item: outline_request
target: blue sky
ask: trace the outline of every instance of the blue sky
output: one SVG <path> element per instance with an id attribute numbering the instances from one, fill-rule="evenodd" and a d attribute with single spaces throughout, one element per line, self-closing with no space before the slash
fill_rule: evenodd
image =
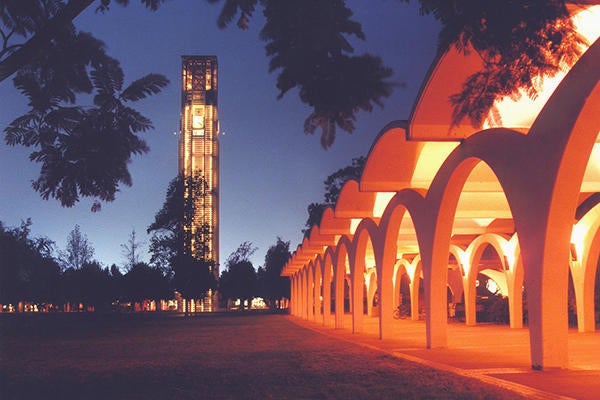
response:
<path id="1" fill-rule="evenodd" d="M 334 171 L 349 164 L 352 158 L 367 154 L 375 137 L 386 124 L 395 119 L 407 119 L 425 74 L 434 57 L 438 26 L 431 18 L 419 16 L 417 6 L 402 4 L 396 0 L 354 0 L 346 2 L 354 12 L 354 19 L 363 24 L 366 41 L 352 41 L 357 54 L 368 52 L 381 56 L 385 64 L 394 69 L 393 81 L 406 83 L 406 88 L 397 88 L 381 109 L 359 114 L 353 135 L 340 131 L 332 148 L 324 151 L 320 146 L 319 136 L 304 135 L 303 123 L 310 110 L 297 99 L 296 92 L 292 90 L 281 100 L 276 100 L 275 73 L 269 74 L 264 45 L 257 36 L 264 22 L 260 11 L 254 16 L 249 31 L 241 31 L 234 25 L 222 31 L 215 26 L 220 6 L 197 0 L 174 0 L 165 4 L 156 12 L 150 12 L 134 1 L 127 9 L 116 5 L 106 14 L 96 14 L 92 6 L 76 19 L 76 25 L 105 42 L 109 54 L 120 60 L 128 83 L 150 72 L 165 74 L 172 82 L 162 93 L 138 103 L 139 109 L 153 121 L 155 129 L 142 134 L 152 150 L 147 154 L 133 158 L 130 166 L 134 186 L 121 188 L 114 202 L 103 204 L 101 212 L 90 213 L 91 200 L 83 200 L 72 208 L 62 208 L 56 200 L 42 200 L 29 184 L 38 174 L 39 166 L 28 161 L 29 149 L 0 144 L 0 219 L 6 226 L 18 226 L 21 220 L 32 218 L 32 236 L 45 236 L 55 241 L 59 249 L 64 249 L 67 236 L 77 223 L 96 250 L 95 258 L 106 266 L 125 263 L 121 245 L 126 243 L 133 228 L 143 245 L 143 260 L 148 262 L 146 229 L 163 203 L 168 183 L 177 173 L 177 152 L 180 100 L 180 55 L 217 55 L 219 64 L 219 113 L 221 130 L 220 247 L 221 263 L 244 241 L 251 241 L 258 249 L 252 258 L 255 268 L 263 264 L 266 251 L 280 237 L 291 242 L 292 250 L 300 243 L 309 202 L 322 201 L 324 179 Z M 12 79 L 0 83 L 0 127 L 4 128 L 10 121 L 27 111 L 26 100 L 12 87 Z"/>

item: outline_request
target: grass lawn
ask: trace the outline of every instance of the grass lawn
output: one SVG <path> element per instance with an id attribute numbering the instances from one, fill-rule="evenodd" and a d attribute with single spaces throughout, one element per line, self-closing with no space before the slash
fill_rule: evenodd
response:
<path id="1" fill-rule="evenodd" d="M 513 393 L 466 378 L 428 368 L 345 342 L 338 342 L 331 338 L 298 326 L 281 315 L 214 315 L 189 318 L 146 315 L 110 315 L 61 314 L 57 315 L 0 315 L 0 398 L 4 400 L 15 399 L 340 399 L 511 399 L 520 397 Z"/>

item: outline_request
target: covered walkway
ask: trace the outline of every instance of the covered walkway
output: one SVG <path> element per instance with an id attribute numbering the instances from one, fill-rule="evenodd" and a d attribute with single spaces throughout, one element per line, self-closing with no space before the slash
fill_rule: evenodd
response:
<path id="1" fill-rule="evenodd" d="M 600 395 L 600 335 L 592 334 L 581 334 L 574 330 L 569 331 L 568 337 L 569 355 L 569 369 L 549 369 L 543 372 L 531 370 L 529 362 L 529 334 L 526 328 L 514 329 L 504 326 L 489 324 L 481 324 L 476 327 L 468 327 L 463 324 L 453 323 L 448 324 L 449 344 L 447 348 L 426 350 L 425 345 L 425 325 L 424 321 L 393 320 L 393 338 L 381 340 L 378 337 L 378 319 L 369 317 L 365 321 L 363 334 L 359 335 L 352 334 L 351 329 L 332 329 L 313 322 L 294 317 L 289 317 L 293 322 L 337 339 L 347 341 L 411 361 L 481 380 L 487 383 L 506 388 L 533 399 L 567 399 L 596 400 Z M 346 326 L 351 326 L 351 315 L 346 315 L 347 322 Z"/>
<path id="2" fill-rule="evenodd" d="M 415 349 L 431 349 L 436 354 L 455 347 L 455 327 L 447 321 L 458 307 L 465 316 L 461 327 L 470 337 L 483 336 L 479 283 L 490 280 L 495 284 L 494 294 L 506 302 L 509 344 L 520 348 L 523 358 L 509 368 L 523 368 L 524 364 L 535 370 L 573 367 L 573 343 L 590 346 L 583 353 L 597 351 L 587 339 L 594 336 L 600 317 L 596 285 L 600 278 L 600 46 L 600 0 L 569 5 L 574 25 L 590 45 L 582 46 L 582 55 L 573 66 L 551 77 L 539 75 L 540 94 L 532 100 L 526 93 L 497 100 L 481 126 L 455 125 L 449 98 L 471 74 L 481 69 L 482 61 L 476 52 L 463 53 L 451 48 L 434 61 L 408 120 L 391 121 L 381 131 L 371 147 L 361 179 L 346 182 L 334 207 L 325 209 L 319 225 L 312 228 L 281 272 L 291 279 L 291 313 L 295 316 L 361 335 L 375 326 L 379 340 L 411 339 Z M 414 320 L 425 319 L 419 331 L 398 332 L 392 313 L 398 307 L 406 307 Z M 577 326 L 578 335 L 572 336 L 569 326 Z"/>

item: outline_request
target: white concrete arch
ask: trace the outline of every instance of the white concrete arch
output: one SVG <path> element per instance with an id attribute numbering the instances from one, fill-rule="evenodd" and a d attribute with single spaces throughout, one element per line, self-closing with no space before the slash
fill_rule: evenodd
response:
<path id="1" fill-rule="evenodd" d="M 349 256 L 350 256 L 351 242 L 347 236 L 343 236 L 339 239 L 333 258 L 334 275 L 335 301 L 335 328 L 344 328 L 344 307 L 345 295 L 344 290 L 347 274 L 347 267 L 350 263 Z M 350 298 L 352 298 L 352 291 L 350 290 Z M 350 289 L 353 287 L 350 284 Z"/>
<path id="2" fill-rule="evenodd" d="M 401 227 L 407 223 L 406 214 L 414 227 L 411 227 L 413 231 L 415 252 L 419 254 L 419 236 L 416 231 L 417 227 L 414 221 L 415 216 L 421 215 L 424 211 L 424 190 L 405 189 L 398 192 L 389 202 L 382 215 L 379 225 L 379 230 L 381 237 L 381 262 L 377 264 L 379 296 L 380 302 L 380 338 L 392 337 L 393 333 L 391 328 L 393 322 L 392 311 L 393 313 L 395 291 L 393 286 L 394 268 L 399 257 L 398 238 Z"/>
<path id="3" fill-rule="evenodd" d="M 351 294 L 354 314 L 362 314 L 362 307 L 357 307 L 359 292 L 358 271 L 365 272 L 358 263 L 361 237 L 354 242 L 352 229 L 361 219 L 373 217 L 377 191 L 396 192 L 381 216 L 376 234 L 359 233 L 370 238 L 376 258 L 377 280 L 381 303 L 380 338 L 390 334 L 394 266 L 399 256 L 398 239 L 407 213 L 411 224 L 403 240 L 411 240 L 420 257 L 424 279 L 426 311 L 426 344 L 428 348 L 447 346 L 446 307 L 446 287 L 448 283 L 448 257 L 452 242 L 454 223 L 463 211 L 460 207 L 461 194 L 471 190 L 469 176 L 485 163 L 497 178 L 496 193 L 504 193 L 509 208 L 502 211 L 511 217 L 512 228 L 502 233 L 516 233 L 500 246 L 507 282 L 510 298 L 517 298 L 524 278 L 527 287 L 531 361 L 534 368 L 567 366 L 567 337 L 566 292 L 573 225 L 581 189 L 593 190 L 593 185 L 584 184 L 586 169 L 598 138 L 600 123 L 597 112 L 600 107 L 600 42 L 596 41 L 585 53 L 563 79 L 537 116 L 529 129 L 494 128 L 476 133 L 470 128 L 461 143 L 449 146 L 437 171 L 426 171 L 422 179 L 416 179 L 412 170 L 388 177 L 387 165 L 400 153 L 374 144 L 363 183 L 351 182 L 345 187 L 336 208 L 323 217 L 320 233 L 341 235 L 332 260 L 337 295 L 347 275 L 346 266 L 352 271 Z M 300 315 L 307 313 L 307 264 L 324 251 L 323 246 L 308 240 L 296 252 L 285 273 L 290 274 L 301 269 L 297 280 L 300 294 Z M 404 125 L 392 127 L 395 137 L 383 135 L 377 141 L 390 140 L 401 145 L 403 152 L 423 154 L 424 147 L 402 136 Z M 436 109 L 428 110 L 420 100 L 419 111 L 432 120 L 417 119 L 408 123 L 411 130 L 444 125 L 444 120 L 437 120 Z M 600 250 L 597 230 L 589 229 L 588 257 L 591 261 Z M 582 260 L 581 272 L 583 282 L 588 282 L 592 262 Z M 408 160 L 410 165 L 421 161 L 422 155 Z M 336 327 L 338 305 L 344 302 L 336 295 Z M 587 296 L 581 288 L 581 302 Z M 467 268 L 463 259 L 460 268 Z M 429 87 L 436 90 L 434 81 Z M 485 209 L 479 213 L 485 218 Z M 447 98 L 436 99 L 443 103 Z"/>
<path id="4" fill-rule="evenodd" d="M 366 297 L 367 305 L 367 315 L 371 317 L 379 315 L 378 299 L 376 297 L 378 287 L 377 286 L 377 276 L 375 267 L 370 267 L 372 268 L 368 268 L 365 274 L 365 280 L 367 299 Z"/>
<path id="5" fill-rule="evenodd" d="M 396 264 L 394 270 L 394 307 L 400 306 L 400 295 L 399 297 L 402 274 L 405 274 L 409 283 L 409 296 L 411 308 L 411 320 L 419 320 L 420 301 L 419 297 L 420 281 L 422 277 L 422 272 L 420 260 L 420 256 L 417 255 L 410 261 L 405 258 L 399 259 Z"/>
<path id="6" fill-rule="evenodd" d="M 313 304 L 314 312 L 313 317 L 315 322 L 319 322 L 322 323 L 323 315 L 323 298 L 322 294 L 323 290 L 323 271 L 322 258 L 320 254 L 316 256 L 316 257 L 313 263 Z"/>
<path id="7" fill-rule="evenodd" d="M 377 224 L 372 220 L 364 217 L 358 225 L 352 241 L 352 245 L 350 253 L 350 274 L 352 282 L 352 297 L 353 311 L 352 315 L 353 333 L 357 333 L 362 331 L 364 315 L 363 308 L 365 281 L 365 274 L 370 266 L 376 268 L 378 261 L 379 237 Z M 369 261 L 374 265 L 367 265 L 367 256 L 369 256 Z"/>
<path id="8" fill-rule="evenodd" d="M 504 289 L 504 293 L 508 296 L 507 279 L 503 272 L 509 268 L 505 253 L 504 252 L 508 238 L 502 235 L 491 233 L 480 235 L 471 242 L 465 252 L 468 260 L 465 266 L 467 269 L 467 274 L 463 280 L 464 284 L 463 286 L 465 295 L 465 323 L 468 325 L 476 325 L 476 282 L 478 273 L 481 272 L 478 266 L 485 249 L 490 246 L 494 249 L 501 263 L 501 274 L 496 274 L 496 278 L 499 280 L 498 284 Z"/>
<path id="9" fill-rule="evenodd" d="M 331 285 L 332 287 L 334 272 L 333 273 L 334 265 L 334 248 L 330 245 L 325 251 L 322 261 L 323 274 L 322 272 L 323 280 L 322 288 L 323 296 L 323 321 L 322 319 L 323 326 L 333 326 L 332 314 L 331 312 L 332 292 Z"/>
<path id="10" fill-rule="evenodd" d="M 394 266 L 393 279 L 393 307 L 395 308 L 400 305 L 400 289 L 401 279 L 402 275 L 406 275 L 411 283 L 412 281 L 412 276 L 408 273 L 411 269 L 411 264 L 409 260 L 402 258 L 397 260 Z"/>
<path id="11" fill-rule="evenodd" d="M 307 302 L 307 320 L 313 320 L 315 315 L 315 267 L 313 261 L 310 261 L 306 268 L 306 274 L 307 278 L 306 280 Z"/>
<path id="12" fill-rule="evenodd" d="M 595 332 L 595 310 L 594 305 L 595 279 L 597 271 L 598 259 L 600 255 L 600 203 L 598 203 L 592 208 L 574 225 L 571 237 L 571 259 L 570 266 L 574 285 L 577 308 L 578 328 L 579 332 Z"/>

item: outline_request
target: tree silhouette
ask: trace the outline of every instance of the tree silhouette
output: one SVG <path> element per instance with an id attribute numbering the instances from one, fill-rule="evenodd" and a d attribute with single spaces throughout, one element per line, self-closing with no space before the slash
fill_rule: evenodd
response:
<path id="1" fill-rule="evenodd" d="M 5 130 L 7 144 L 31 147 L 35 149 L 30 155 L 31 160 L 41 163 L 40 175 L 31 185 L 45 199 L 52 197 L 58 199 L 63 206 L 72 207 L 81 196 L 94 197 L 103 201 L 112 201 L 121 184 L 130 186 L 132 182 L 127 166 L 133 154 L 142 154 L 148 151 L 146 143 L 135 134 L 151 129 L 152 125 L 148 119 L 127 104 L 158 92 L 168 83 L 167 79 L 159 75 L 149 75 L 140 79 L 123 89 L 123 74 L 116 60 L 101 56 L 93 61 L 99 63 L 91 70 L 91 82 L 76 71 L 71 71 L 63 76 L 42 67 L 21 70 L 14 80 L 16 87 L 28 98 L 31 109 L 28 113 L 14 120 Z M 84 90 L 88 84 L 92 86 L 95 94 L 93 101 L 94 106 L 88 108 L 69 106 L 75 99 L 76 90 Z M 90 37 L 80 33 L 79 40 L 86 42 L 83 47 L 94 45 Z M 71 54 L 63 55 L 61 48 L 51 56 L 70 58 Z M 77 88 L 69 88 L 71 79 L 75 81 Z M 99 51 L 100 47 L 96 42 L 95 49 Z M 100 203 L 97 201 L 95 205 L 96 210 Z"/>
<path id="2" fill-rule="evenodd" d="M 47 302 L 54 302 L 60 300 L 60 268 L 51 255 L 53 248 L 53 242 L 45 238 L 30 238 L 31 219 L 22 222 L 19 228 L 6 228 L 0 220 L 0 304 L 15 304 L 20 301 Z"/>
<path id="3" fill-rule="evenodd" d="M 111 291 L 110 276 L 108 269 L 103 267 L 97 262 L 89 262 L 84 264 L 80 270 L 74 271 L 77 278 L 78 285 L 80 286 L 80 301 L 87 306 L 93 307 L 95 311 L 103 311 L 105 312 L 110 310 L 110 305 L 113 300 Z"/>
<path id="4" fill-rule="evenodd" d="M 321 143 L 326 149 L 334 142 L 336 126 L 351 133 L 358 110 L 370 111 L 375 103 L 380 105 L 383 98 L 388 97 L 394 85 L 388 81 L 392 71 L 383 65 L 380 59 L 371 55 L 351 56 L 352 48 L 346 37 L 364 39 L 360 24 L 349 19 L 352 14 L 343 0 L 328 1 L 310 0 L 225 0 L 217 25 L 222 28 L 238 17 L 237 26 L 246 29 L 257 6 L 261 6 L 267 20 L 261 34 L 261 39 L 267 42 L 266 48 L 270 61 L 270 71 L 281 70 L 276 81 L 282 97 L 290 88 L 298 87 L 301 100 L 314 109 L 305 122 L 305 131 L 312 134 L 319 126 L 322 130 Z M 452 45 L 463 51 L 477 51 L 484 61 L 484 69 L 468 78 L 461 91 L 449 98 L 454 107 L 454 123 L 458 124 L 465 118 L 469 118 L 472 124 L 478 126 L 493 108 L 494 101 L 505 96 L 519 96 L 521 87 L 530 97 L 535 97 L 540 83 L 537 76 L 552 76 L 566 66 L 572 65 L 580 55 L 583 38 L 576 33 L 568 13 L 565 0 L 515 0 L 507 1 L 485 0 L 419 0 L 421 14 L 431 15 L 441 22 L 442 28 L 439 35 L 438 52 L 443 53 Z M 214 4 L 222 0 L 208 0 Z"/>
<path id="5" fill-rule="evenodd" d="M 353 37 L 364 41 L 365 37 L 360 24 L 352 20 L 352 13 L 343 0 L 322 1 L 318 0 L 303 0 L 269 1 L 264 0 L 259 2 L 264 9 L 266 22 L 259 36 L 266 43 L 266 53 L 270 59 L 269 72 L 279 71 L 276 85 L 279 90 L 278 98 L 282 98 L 291 88 L 298 87 L 300 99 L 313 109 L 304 124 L 305 133 L 312 134 L 320 128 L 322 146 L 327 149 L 334 143 L 337 127 L 348 132 L 353 131 L 358 110 L 372 111 L 374 104 L 382 106 L 382 99 L 390 95 L 394 84 L 388 80 L 392 74 L 392 70 L 384 66 L 380 58 L 369 54 L 353 56 L 354 49 L 347 38 Z M 246 28 L 258 2 L 257 0 L 226 0 L 217 23 L 222 28 L 229 24 L 240 10 L 239 27 Z"/>
<path id="6" fill-rule="evenodd" d="M 229 256 L 226 262 L 226 268 L 222 273 L 219 282 L 219 292 L 223 300 L 233 300 L 240 299 L 242 305 L 240 309 L 243 309 L 245 303 L 250 304 L 252 299 L 257 293 L 257 277 L 256 272 L 249 258 L 256 250 L 250 242 L 244 242 Z"/>
<path id="7" fill-rule="evenodd" d="M 122 253 L 125 258 L 126 262 L 125 266 L 128 271 L 135 265 L 140 262 L 140 247 L 142 243 L 137 241 L 136 236 L 136 232 L 133 228 L 126 243 L 122 244 L 121 243 Z"/>
<path id="8" fill-rule="evenodd" d="M 564 0 L 518 0 L 506 1 L 484 0 L 477 1 L 463 0 L 450 1 L 444 0 L 420 0 L 422 14 L 432 14 L 442 25 L 438 41 L 438 52 L 445 52 L 451 45 L 464 52 L 475 51 L 480 55 L 484 63 L 483 70 L 472 75 L 464 82 L 462 91 L 453 95 L 450 99 L 454 106 L 454 124 L 468 117 L 474 126 L 481 126 L 484 119 L 493 108 L 494 101 L 505 96 L 520 96 L 520 88 L 530 97 L 535 98 L 542 83 L 537 76 L 552 76 L 575 62 L 582 53 L 582 45 L 586 41 L 575 30 Z"/>
<path id="9" fill-rule="evenodd" d="M 72 268 L 76 270 L 81 269 L 84 264 L 91 262 L 95 252 L 93 247 L 89 242 L 86 235 L 82 233 L 79 225 L 75 225 L 74 229 L 69 233 L 65 250 L 59 253 L 60 262 L 63 269 Z"/>
<path id="10" fill-rule="evenodd" d="M 325 187 L 324 198 L 326 204 L 335 204 L 337 201 L 344 185 L 348 180 L 354 180 L 359 181 L 360 179 L 366 163 L 366 156 L 361 156 L 352 159 L 351 164 L 336 171 L 329 175 L 324 182 L 324 189 Z"/>
<path id="11" fill-rule="evenodd" d="M 111 277 L 108 268 L 103 269 L 101 265 L 95 261 L 85 263 L 78 269 L 70 267 L 63 271 L 62 277 L 64 301 L 69 304 L 74 305 L 74 310 L 91 311 L 100 311 L 105 312 L 110 310 L 112 301 L 115 299 L 112 289 Z M 80 304 L 84 308 L 79 308 Z"/>
<path id="12" fill-rule="evenodd" d="M 172 293 L 170 289 L 168 279 L 157 269 L 152 267 L 145 263 L 135 263 L 123 277 L 124 291 L 126 299 L 133 302 L 141 302 L 145 300 L 158 300 L 172 297 Z"/>
<path id="13" fill-rule="evenodd" d="M 124 77 L 119 62 L 106 54 L 103 43 L 87 33 L 79 32 L 73 26 L 72 19 L 93 2 L 89 1 L 70 1 L 66 4 L 57 0 L 13 0 L 4 2 L 0 7 L 0 30 L 3 40 L 3 48 L 0 54 L 0 79 L 4 79 L 15 72 L 14 85 L 29 101 L 30 111 L 12 122 L 5 130 L 5 142 L 10 145 L 20 145 L 33 148 L 30 159 L 41 164 L 40 175 L 31 185 L 44 199 L 55 198 L 64 206 L 71 208 L 82 196 L 96 198 L 92 210 L 98 210 L 102 201 L 113 201 L 120 185 L 132 185 L 127 165 L 133 154 L 142 154 L 148 151 L 147 145 L 137 134 L 153 128 L 150 120 L 128 105 L 158 92 L 169 82 L 163 75 L 150 74 L 136 80 L 124 89 Z M 93 105 L 76 105 L 78 94 L 93 94 Z M 13 43 L 12 37 L 30 38 L 25 44 Z M 159 1 L 144 1 L 149 7 L 156 6 Z M 111 1 L 103 1 L 100 8 L 105 9 Z M 116 0 L 121 4 L 128 4 L 123 0 Z"/>
<path id="14" fill-rule="evenodd" d="M 134 82 L 136 96 L 114 84 L 122 80 L 122 72 L 117 61 L 107 56 L 101 43 L 90 35 L 75 31 L 72 20 L 92 4 L 94 0 L 5 0 L 0 5 L 0 32 L 2 36 L 2 48 L 0 52 L 0 82 L 17 72 L 15 84 L 29 99 L 32 110 L 26 115 L 15 120 L 7 132 L 7 143 L 37 147 L 30 158 L 42 164 L 40 176 L 33 184 L 44 198 L 53 197 L 70 207 L 82 196 L 98 198 L 92 209 L 97 210 L 101 201 L 112 201 L 120 185 L 132 185 L 126 165 L 132 155 L 147 152 L 146 144 L 135 134 L 151 128 L 150 121 L 124 104 L 156 93 L 168 83 L 165 77 L 152 74 Z M 389 96 L 395 84 L 389 80 L 393 73 L 378 57 L 370 54 L 354 55 L 350 39 L 365 40 L 361 24 L 351 19 L 352 13 L 344 0 L 207 0 L 211 3 L 224 3 L 216 24 L 223 29 L 236 19 L 238 27 L 246 29 L 254 12 L 261 7 L 266 19 L 259 37 L 264 40 L 271 73 L 277 71 L 276 84 L 280 98 L 292 89 L 297 87 L 300 100 L 313 109 L 305 120 L 304 129 L 309 135 L 320 129 L 322 146 L 327 149 L 334 143 L 337 128 L 352 133 L 359 110 L 370 111 Z M 494 101 L 505 96 L 521 96 L 521 88 L 528 96 L 535 97 L 540 83 L 538 76 L 552 76 L 565 67 L 573 64 L 581 54 L 583 38 L 576 33 L 563 0 L 514 0 L 501 2 L 494 0 L 420 0 L 421 14 L 430 14 L 442 23 L 437 49 L 440 53 L 455 45 L 460 51 L 476 51 L 484 62 L 484 69 L 468 78 L 461 91 L 450 98 L 454 108 L 454 124 L 467 118 L 478 127 L 493 108 Z M 74 106 L 77 93 L 96 93 L 94 107 L 89 110 Z M 127 6 L 128 0 L 101 0 L 98 10 L 106 11 L 112 3 Z M 156 10 L 164 0 L 141 0 L 150 10 Z"/>
<path id="15" fill-rule="evenodd" d="M 39 53 L 45 51 L 49 42 L 59 39 L 55 35 L 63 29 L 71 27 L 74 19 L 92 4 L 96 0 L 71 0 L 66 2 L 59 0 L 4 0 L 0 5 L 0 32 L 2 36 L 2 48 L 0 52 L 0 82 L 6 79 L 26 65 L 36 62 L 36 58 Z M 129 0 L 101 0 L 101 4 L 97 7 L 97 11 L 104 11 L 108 10 L 112 2 L 125 6 L 129 4 Z M 141 0 L 142 4 L 154 11 L 166 0 Z M 16 37 L 27 42 L 13 42 Z"/>
<path id="16" fill-rule="evenodd" d="M 260 294 L 267 303 L 272 309 L 282 306 L 278 302 L 285 298 L 290 299 L 290 282 L 288 277 L 281 276 L 281 271 L 291 256 L 289 248 L 290 242 L 277 237 L 277 242 L 269 248 L 265 256 L 265 261 L 264 268 L 259 269 L 259 286 L 261 289 Z"/>

